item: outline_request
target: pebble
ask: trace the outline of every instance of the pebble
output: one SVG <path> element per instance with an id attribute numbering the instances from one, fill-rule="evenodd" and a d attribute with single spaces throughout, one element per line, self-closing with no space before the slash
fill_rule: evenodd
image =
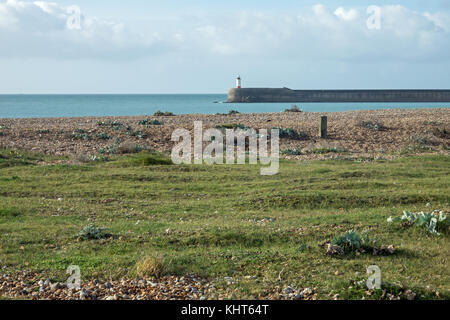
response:
<path id="1" fill-rule="evenodd" d="M 411 141 L 404 137 L 418 136 L 434 128 L 432 123 L 425 124 L 430 120 L 446 123 L 448 118 L 448 110 L 435 109 L 427 111 L 397 109 L 399 110 L 390 110 L 335 112 L 329 114 L 333 121 L 333 130 L 340 133 L 339 146 L 352 152 L 351 158 L 357 158 L 362 155 L 366 155 L 368 150 L 383 153 L 383 157 L 388 159 L 396 157 L 388 155 L 383 150 L 399 151 L 409 146 Z M 92 141 L 88 144 L 84 140 L 75 141 L 68 135 L 63 134 L 57 139 L 43 139 L 37 134 L 23 135 L 24 128 L 36 129 L 43 128 L 51 128 L 57 132 L 70 133 L 78 128 L 89 131 L 98 129 L 96 121 L 84 122 L 72 119 L 63 120 L 60 118 L 46 119 L 8 119 L 10 133 L 2 139 L 9 147 L 18 145 L 27 150 L 34 149 L 38 152 L 48 152 L 54 154 L 86 154 L 105 146 L 100 140 Z M 254 128 L 263 128 L 267 126 L 267 121 L 271 120 L 271 126 L 285 127 L 290 126 L 295 122 L 295 129 L 299 129 L 312 137 L 304 141 L 304 149 L 309 150 L 318 146 L 315 137 L 317 129 L 316 114 L 308 112 L 303 112 L 296 114 L 281 112 L 270 114 L 270 120 L 267 114 L 262 113 L 249 115 L 245 114 L 234 115 L 232 121 L 250 126 Z M 173 145 L 170 139 L 170 133 L 176 128 L 191 128 L 194 120 L 201 120 L 208 123 L 213 127 L 230 121 L 229 116 L 205 115 L 182 115 L 169 118 L 163 128 L 147 128 L 149 135 L 158 137 L 163 129 L 164 136 L 156 142 L 155 148 L 159 151 L 170 151 Z M 392 130 L 384 132 L 377 132 L 376 136 L 389 136 L 385 139 L 374 139 L 374 132 L 362 127 L 355 121 L 349 119 L 361 118 L 374 122 L 382 121 L 387 127 L 397 128 L 401 122 L 401 130 Z M 96 117 L 100 121 L 117 120 L 136 129 L 137 117 Z M 306 154 L 301 156 L 286 156 L 290 158 L 299 158 L 307 160 L 328 158 L 332 155 Z M 294 141 L 286 139 L 286 141 L 280 141 L 280 149 L 293 148 Z M 127 142 L 140 143 L 138 137 L 126 137 Z M 117 133 L 111 128 L 103 128 L 109 134 L 117 138 Z M 440 145 L 445 145 L 445 139 L 437 139 Z M 355 137 L 367 143 L 355 143 Z M 326 141 L 324 146 L 328 146 Z"/>
<path id="2" fill-rule="evenodd" d="M 303 293 L 300 293 L 296 295 L 295 298 L 295 299 L 300 300 L 304 299 L 304 297 Z"/>
<path id="3" fill-rule="evenodd" d="M 287 287 L 282 291 L 286 294 L 290 294 L 295 292 L 295 291 L 294 289 L 290 287 Z"/>
<path id="4" fill-rule="evenodd" d="M 407 300 L 415 300 L 416 296 L 416 293 L 412 292 L 411 290 L 407 290 L 405 293 Z"/>
<path id="5" fill-rule="evenodd" d="M 50 286 L 50 290 L 52 291 L 56 291 L 59 287 L 59 283 L 51 283 Z"/>
<path id="6" fill-rule="evenodd" d="M 81 290 L 79 294 L 80 300 L 86 300 L 84 299 L 88 298 L 89 295 L 88 294 L 85 290 Z"/>
<path id="7" fill-rule="evenodd" d="M 234 299 L 238 298 L 237 289 L 232 289 L 222 294 L 218 294 L 216 290 L 216 282 L 221 283 L 220 279 L 210 281 L 191 275 L 179 277 L 175 276 L 164 276 L 157 280 L 143 279 L 124 279 L 105 282 L 99 279 L 85 281 L 81 289 L 69 289 L 64 283 L 53 282 L 49 279 L 44 281 L 39 274 L 28 273 L 21 271 L 16 271 L 13 276 L 0 273 L 0 296 L 21 299 L 46 300 L 71 300 L 76 299 L 85 300 L 200 300 L 221 299 L 230 298 Z M 303 290 L 299 292 L 288 286 L 289 289 L 285 290 L 289 294 L 280 294 L 278 290 L 269 293 L 262 299 L 311 299 L 315 297 L 305 295 L 311 293 L 316 289 Z M 231 282 L 240 280 L 230 277 L 224 279 Z M 35 283 L 37 286 L 28 287 L 28 283 Z"/>
<path id="8" fill-rule="evenodd" d="M 305 295 L 309 295 L 313 294 L 313 290 L 310 288 L 306 288 L 301 292 Z"/>

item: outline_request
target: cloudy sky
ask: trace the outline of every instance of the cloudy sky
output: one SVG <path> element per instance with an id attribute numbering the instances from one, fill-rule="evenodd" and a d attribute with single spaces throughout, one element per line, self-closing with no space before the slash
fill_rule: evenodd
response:
<path id="1" fill-rule="evenodd" d="M 244 87 L 289 87 L 294 89 L 397 88 L 450 88 L 450 0 L 417 0 L 367 1 L 361 0 L 317 1 L 281 0 L 277 1 L 255 0 L 229 0 L 221 2 L 208 0 L 107 0 L 73 0 L 51 1 L 0 0 L 0 93 L 224 93 L 231 87 L 237 74 L 242 75 Z M 366 10 L 373 4 L 380 8 L 380 28 L 374 28 L 373 15 Z"/>

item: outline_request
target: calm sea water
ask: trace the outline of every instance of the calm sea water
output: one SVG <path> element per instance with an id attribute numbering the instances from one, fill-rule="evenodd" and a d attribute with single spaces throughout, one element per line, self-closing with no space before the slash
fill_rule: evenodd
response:
<path id="1" fill-rule="evenodd" d="M 227 98 L 227 94 L 152 94 L 150 95 L 0 95 L 0 118 L 24 118 L 57 117 L 104 116 L 151 115 L 157 110 L 168 111 L 178 114 L 200 113 L 205 114 L 226 113 L 231 110 L 237 110 L 242 113 L 271 112 L 279 112 L 291 107 L 293 103 L 259 103 L 243 104 L 233 103 L 229 104 L 224 102 Z M 358 110 L 404 108 L 450 108 L 450 103 L 297 103 L 299 107 L 305 111 L 331 112 L 335 111 Z"/>

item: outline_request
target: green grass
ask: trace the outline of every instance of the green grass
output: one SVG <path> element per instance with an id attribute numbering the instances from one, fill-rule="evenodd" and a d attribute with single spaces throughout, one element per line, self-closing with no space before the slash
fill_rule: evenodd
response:
<path id="1" fill-rule="evenodd" d="M 365 278 L 367 266 L 376 264 L 381 268 L 384 281 L 422 292 L 423 298 L 429 298 L 426 287 L 439 291 L 441 297 L 449 299 L 450 279 L 448 264 L 450 249 L 448 234 L 436 237 L 418 228 L 407 228 L 387 223 L 387 217 L 400 215 L 403 210 L 427 211 L 426 203 L 430 202 L 433 209 L 448 208 L 450 185 L 448 174 L 450 167 L 449 158 L 444 156 L 409 157 L 393 161 L 376 161 L 369 163 L 336 160 L 306 162 L 280 161 L 280 174 L 273 176 L 260 176 L 258 166 L 242 165 L 228 166 L 188 165 L 173 165 L 165 156 L 149 153 L 113 157 L 110 162 L 95 162 L 79 165 L 35 165 L 43 159 L 49 161 L 51 157 L 1 150 L 0 158 L 0 262 L 11 269 L 35 271 L 56 279 L 66 280 L 65 271 L 69 265 L 80 265 L 83 279 L 136 277 L 136 264 L 146 256 L 159 255 L 167 262 L 165 269 L 172 274 L 194 273 L 212 279 L 227 276 L 242 280 L 231 286 L 237 289 L 237 298 L 262 297 L 277 286 L 317 287 L 320 298 L 329 298 L 328 293 L 338 293 L 344 298 L 357 299 L 364 295 L 364 289 L 357 289 L 349 283 L 358 272 Z M 326 256 L 321 244 L 351 230 L 367 233 L 382 244 L 397 246 L 397 253 L 391 256 L 375 256 L 367 254 L 338 257 Z M 79 232 L 92 222 L 114 236 L 105 239 L 81 241 L 76 238 Z M 253 221 L 273 217 L 273 222 L 258 224 Z M 286 265 L 281 284 L 278 280 L 279 273 Z M 225 290 L 228 285 L 218 283 L 217 290 Z M 257 276 L 255 281 L 244 276 Z"/>

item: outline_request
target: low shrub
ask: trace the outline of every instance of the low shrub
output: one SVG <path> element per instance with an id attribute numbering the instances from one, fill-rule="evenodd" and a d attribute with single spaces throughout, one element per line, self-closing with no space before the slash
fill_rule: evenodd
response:
<path id="1" fill-rule="evenodd" d="M 449 128 L 441 127 L 437 127 L 433 129 L 433 135 L 437 137 L 437 138 L 446 139 L 450 139 L 450 130 Z"/>
<path id="2" fill-rule="evenodd" d="M 307 139 L 308 138 L 307 134 L 300 132 L 297 131 L 291 128 L 272 128 L 274 129 L 278 129 L 279 131 L 279 137 L 288 139 L 297 140 Z"/>
<path id="3" fill-rule="evenodd" d="M 292 105 L 292 107 L 288 109 L 287 110 L 286 108 L 284 112 L 303 112 L 303 110 L 302 110 L 296 105 Z"/>
<path id="4" fill-rule="evenodd" d="M 247 130 L 251 129 L 250 127 L 240 124 L 230 123 L 228 124 L 224 124 L 216 126 L 217 129 L 236 129 Z"/>
<path id="5" fill-rule="evenodd" d="M 121 143 L 119 142 L 115 142 L 115 143 L 111 145 L 104 148 L 99 149 L 98 152 L 102 154 L 127 154 L 138 153 L 144 150 L 150 149 L 146 146 L 142 146 L 131 142 L 125 142 Z"/>
<path id="6" fill-rule="evenodd" d="M 240 114 L 240 112 L 236 110 L 230 110 L 228 113 L 228 115 Z"/>
<path id="7" fill-rule="evenodd" d="M 163 112 L 159 110 L 155 112 L 154 115 L 155 116 L 175 116 L 175 114 L 171 112 Z"/>
<path id="8" fill-rule="evenodd" d="M 0 218 L 14 218 L 19 216 L 23 214 L 22 213 L 19 209 L 13 208 L 0 208 Z"/>
<path id="9" fill-rule="evenodd" d="M 387 127 L 386 127 L 381 123 L 369 121 L 361 121 L 358 125 L 367 129 L 379 131 L 384 131 L 388 129 Z"/>
<path id="10" fill-rule="evenodd" d="M 82 163 L 101 162 L 108 161 L 108 158 L 102 156 L 94 155 L 81 154 L 77 154 L 74 156 L 74 160 L 77 162 Z"/>
<path id="11" fill-rule="evenodd" d="M 167 268 L 165 260 L 162 256 L 158 255 L 150 255 L 143 258 L 143 259 L 136 263 L 136 271 L 139 276 L 144 277 L 154 277 L 158 278 L 162 276 L 167 272 Z"/>
<path id="12" fill-rule="evenodd" d="M 108 120 L 106 121 L 98 121 L 97 124 L 98 126 L 115 127 L 120 127 L 124 126 L 124 124 L 120 122 L 115 120 L 115 121 Z"/>
<path id="13" fill-rule="evenodd" d="M 147 134 L 141 131 L 128 130 L 127 132 L 126 130 L 126 134 L 130 136 L 133 136 L 139 139 L 145 139 L 147 136 Z"/>
<path id="14" fill-rule="evenodd" d="M 101 140 L 108 140 L 112 138 L 111 136 L 106 133 L 102 132 L 101 132 L 97 134 L 96 137 Z"/>
<path id="15" fill-rule="evenodd" d="M 336 237 L 330 242 L 328 242 L 327 253 L 329 255 L 341 255 L 351 253 L 355 253 L 358 255 L 362 253 L 370 252 L 374 255 L 390 255 L 395 253 L 395 249 L 393 245 L 385 246 L 379 246 L 377 239 L 371 239 L 367 233 L 360 234 L 358 231 L 350 230 L 344 234 Z"/>
<path id="16" fill-rule="evenodd" d="M 154 152 L 149 153 L 147 152 L 143 152 L 129 159 L 130 163 L 137 165 L 147 166 L 154 165 L 172 165 L 173 163 L 171 159 L 167 157 L 162 154 Z"/>
<path id="17" fill-rule="evenodd" d="M 129 142 L 124 142 L 126 143 L 122 143 L 118 146 L 117 151 L 120 154 L 122 154 L 137 153 L 147 149 L 145 146 L 140 146 L 140 145 Z"/>
<path id="18" fill-rule="evenodd" d="M 91 140 L 91 137 L 89 133 L 85 130 L 81 129 L 76 129 L 78 130 L 73 131 L 71 135 L 71 138 L 77 140 L 84 140 L 86 141 Z"/>
<path id="19" fill-rule="evenodd" d="M 284 155 L 302 155 L 301 149 L 297 148 L 299 149 L 287 149 L 282 151 L 281 153 Z"/>
<path id="20" fill-rule="evenodd" d="M 117 151 L 119 144 L 115 143 L 116 144 L 113 144 L 104 148 L 97 149 L 100 154 L 117 154 Z"/>
<path id="21" fill-rule="evenodd" d="M 398 217 L 389 217 L 387 221 L 390 223 L 396 222 L 400 222 L 404 227 L 408 227 L 414 225 L 424 228 L 429 232 L 436 235 L 440 235 L 440 232 L 448 232 L 450 227 L 450 220 L 447 216 L 443 211 L 436 211 L 429 213 L 419 212 L 415 213 L 407 211 L 404 211 L 402 216 Z"/>
<path id="22" fill-rule="evenodd" d="M 141 120 L 137 123 L 140 125 L 148 126 L 151 125 L 163 125 L 164 123 L 156 119 L 152 119 L 146 118 L 148 119 Z"/>
<path id="23" fill-rule="evenodd" d="M 336 237 L 332 240 L 331 244 L 334 245 L 341 247 L 344 251 L 344 252 L 355 251 L 360 249 L 366 246 L 370 243 L 370 240 L 368 234 L 364 234 L 362 235 L 355 231 L 352 230 L 347 232 L 343 235 Z"/>
<path id="24" fill-rule="evenodd" d="M 345 149 L 337 148 L 316 148 L 311 150 L 311 153 L 316 154 L 320 154 L 337 153 L 343 153 L 347 151 Z"/>
<path id="25" fill-rule="evenodd" d="M 85 226 L 77 235 L 79 239 L 84 240 L 97 240 L 101 239 L 110 238 L 112 235 L 105 232 L 106 230 L 107 229 L 98 227 L 94 224 L 90 224 L 86 226 Z"/>
<path id="26" fill-rule="evenodd" d="M 413 135 L 409 137 L 410 140 L 417 144 L 421 146 L 427 146 L 435 144 L 428 138 L 430 137 L 419 135 Z"/>

